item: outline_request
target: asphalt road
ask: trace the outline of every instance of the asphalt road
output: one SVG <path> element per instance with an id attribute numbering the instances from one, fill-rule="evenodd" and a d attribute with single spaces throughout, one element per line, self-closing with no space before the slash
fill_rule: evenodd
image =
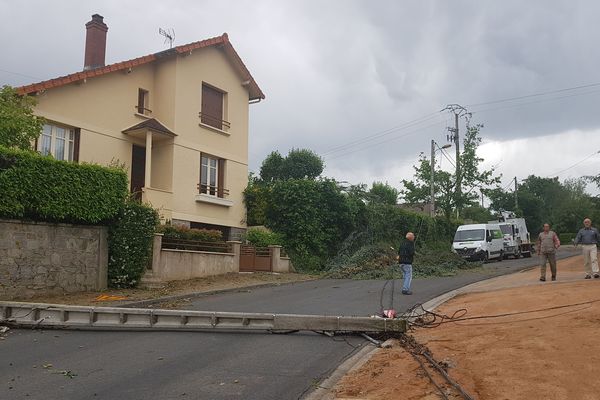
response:
<path id="1" fill-rule="evenodd" d="M 247 399 L 297 399 L 313 389 L 318 382 L 329 375 L 340 363 L 367 343 L 360 337 L 328 337 L 312 333 L 297 333 L 286 335 L 262 333 L 116 332 L 30 330 L 12 330 L 0 344 L 0 399 Z M 205 310 L 316 314 L 370 315 L 378 311 L 382 281 L 319 280 L 294 284 L 202 296 L 194 299 L 185 308 Z M 464 272 L 452 277 L 417 279 L 413 282 L 414 296 L 395 295 L 394 306 L 398 310 L 404 310 L 416 303 L 422 303 L 446 292 L 480 280 L 516 271 L 537 264 L 536 257 L 528 259 L 508 260 L 486 264 L 483 270 Z M 559 252 L 559 259 L 580 253 L 566 247 Z"/>

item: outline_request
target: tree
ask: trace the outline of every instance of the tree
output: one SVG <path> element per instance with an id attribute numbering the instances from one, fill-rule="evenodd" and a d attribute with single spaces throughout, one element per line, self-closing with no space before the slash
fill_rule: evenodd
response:
<path id="1" fill-rule="evenodd" d="M 284 159 L 277 151 L 271 152 L 263 162 L 260 171 L 260 180 L 265 183 L 273 182 L 278 180 L 293 179 L 315 179 L 320 176 L 324 168 L 323 160 L 315 153 L 307 149 L 292 149 Z"/>
<path id="2" fill-rule="evenodd" d="M 318 270 L 324 265 L 328 257 L 334 254 L 342 241 L 350 232 L 353 226 L 351 211 L 344 195 L 335 181 L 326 179 L 318 180 L 298 179 L 276 181 L 272 186 L 268 196 L 266 211 L 266 226 L 273 231 L 282 235 L 285 246 L 292 257 L 295 265 L 303 269 Z"/>
<path id="3" fill-rule="evenodd" d="M 285 161 L 278 151 L 273 151 L 266 157 L 261 166 L 260 171 L 260 180 L 265 183 L 269 183 L 282 178 L 282 167 Z"/>
<path id="4" fill-rule="evenodd" d="M 324 168 L 323 160 L 317 154 L 310 150 L 306 149 L 292 149 L 284 160 L 282 167 L 282 173 L 283 179 L 309 179 L 313 180 L 320 176 Z"/>
<path id="5" fill-rule="evenodd" d="M 260 181 L 250 172 L 248 179 L 248 184 L 243 194 L 247 212 L 246 215 L 246 224 L 249 226 L 265 225 L 265 217 L 267 202 L 268 186 L 260 183 Z"/>
<path id="6" fill-rule="evenodd" d="M 485 192 L 491 202 L 489 207 L 496 212 L 503 210 L 513 210 L 520 216 L 525 218 L 530 231 L 535 233 L 541 230 L 544 223 L 550 223 L 555 231 L 562 233 L 575 233 L 585 217 L 594 218 L 598 213 L 594 198 L 585 192 L 586 180 L 580 179 L 568 180 L 562 183 L 556 178 L 546 178 L 530 175 L 519 184 L 517 195 L 519 209 L 515 210 L 514 203 L 514 192 L 507 192 L 499 187 Z"/>
<path id="7" fill-rule="evenodd" d="M 390 186 L 386 183 L 378 182 L 374 182 L 368 194 L 368 198 L 370 202 L 383 204 L 396 205 L 399 195 L 399 193 L 397 189 Z"/>
<path id="8" fill-rule="evenodd" d="M 460 212 L 463 208 L 478 204 L 479 190 L 499 182 L 500 177 L 494 177 L 494 168 L 481 171 L 480 165 L 483 159 L 477 156 L 477 149 L 481 142 L 479 135 L 482 124 L 473 126 L 468 126 L 463 143 L 463 151 L 458 161 L 461 167 L 461 174 L 460 178 L 462 187 L 461 195 L 457 198 L 456 189 L 456 174 L 445 171 L 434 171 L 434 189 L 436 205 L 448 219 L 456 209 Z M 418 164 L 414 166 L 415 174 L 413 180 L 403 180 L 404 189 L 400 192 L 407 203 L 425 203 L 430 202 L 431 174 L 431 161 L 421 152 Z"/>
<path id="9" fill-rule="evenodd" d="M 279 152 L 275 151 L 271 152 L 265 159 L 261 165 L 259 178 L 250 174 L 248 185 L 244 192 L 244 201 L 246 205 L 247 213 L 246 221 L 248 225 L 265 225 L 266 219 L 267 196 L 273 184 L 279 181 L 293 179 L 303 179 L 314 180 L 318 178 L 324 169 L 324 164 L 322 159 L 315 153 L 307 149 L 292 149 L 285 158 Z"/>
<path id="10" fill-rule="evenodd" d="M 487 209 L 479 205 L 473 205 L 463 209 L 462 217 L 466 220 L 470 220 L 476 223 L 486 223 L 491 220 L 494 219 L 494 215 Z"/>
<path id="11" fill-rule="evenodd" d="M 0 89 L 0 145 L 11 148 L 18 148 L 24 150 L 31 150 L 33 141 L 40 135 L 44 123 L 44 119 L 33 114 L 33 108 L 36 103 L 35 99 L 30 96 L 20 96 L 15 89 L 6 85 Z"/>

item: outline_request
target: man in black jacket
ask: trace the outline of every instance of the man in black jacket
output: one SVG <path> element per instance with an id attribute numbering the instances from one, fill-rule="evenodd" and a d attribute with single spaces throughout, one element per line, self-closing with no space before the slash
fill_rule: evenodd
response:
<path id="1" fill-rule="evenodd" d="M 414 243 L 415 237 L 411 231 L 406 234 L 406 239 L 399 248 L 399 252 L 398 259 L 401 269 L 403 273 L 403 279 L 402 294 L 411 296 L 412 292 L 410 288 L 412 280 L 412 268 L 413 260 L 415 252 L 415 247 Z"/>

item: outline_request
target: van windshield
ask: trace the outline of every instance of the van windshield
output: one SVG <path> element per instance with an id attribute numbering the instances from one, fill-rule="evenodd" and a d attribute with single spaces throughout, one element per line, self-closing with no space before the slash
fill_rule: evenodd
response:
<path id="1" fill-rule="evenodd" d="M 457 231 L 454 238 L 454 242 L 473 241 L 481 241 L 485 239 L 485 230 L 481 229 L 474 229 L 470 230 L 461 230 Z"/>

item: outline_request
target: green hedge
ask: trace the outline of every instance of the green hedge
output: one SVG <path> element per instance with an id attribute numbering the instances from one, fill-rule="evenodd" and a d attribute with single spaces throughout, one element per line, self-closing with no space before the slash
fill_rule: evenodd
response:
<path id="1" fill-rule="evenodd" d="M 114 218 L 122 207 L 128 193 L 128 179 L 124 170 L 89 164 L 79 164 L 55 160 L 49 156 L 45 157 L 33 152 L 10 149 L 0 146 L 0 217 L 22 219 L 90 224 L 106 222 Z"/>
<path id="2" fill-rule="evenodd" d="M 558 235 L 559 237 L 560 242 L 564 245 L 571 244 L 573 240 L 576 236 L 576 233 L 562 233 Z"/>
<path id="3" fill-rule="evenodd" d="M 222 232 L 218 230 L 198 229 L 189 228 L 181 226 L 169 225 L 161 225 L 157 228 L 157 232 L 163 233 L 165 238 L 179 239 L 184 240 L 195 240 L 207 242 L 223 241 L 223 236 Z"/>
<path id="4" fill-rule="evenodd" d="M 266 247 L 270 245 L 283 245 L 283 240 L 282 236 L 276 233 L 267 230 L 256 228 L 251 228 L 246 231 L 243 237 L 244 240 L 255 246 L 260 247 Z"/>
<path id="5" fill-rule="evenodd" d="M 137 285 L 146 268 L 151 261 L 153 236 L 159 219 L 157 211 L 146 205 L 133 201 L 127 201 L 115 222 L 110 225 L 108 242 L 109 248 L 108 279 L 110 287 L 132 287 Z"/>

